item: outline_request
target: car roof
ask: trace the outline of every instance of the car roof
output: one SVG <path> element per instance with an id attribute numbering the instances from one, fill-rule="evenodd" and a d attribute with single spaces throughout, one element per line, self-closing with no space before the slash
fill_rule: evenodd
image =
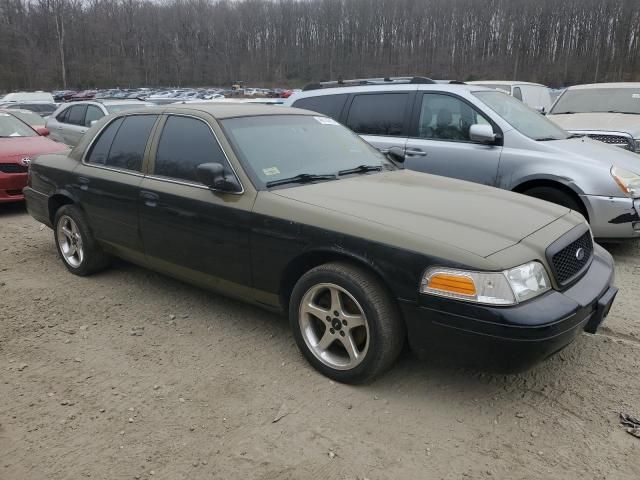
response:
<path id="1" fill-rule="evenodd" d="M 498 85 L 511 86 L 522 85 L 539 86 L 546 87 L 546 85 L 541 84 L 532 82 L 520 81 L 513 81 L 491 80 L 482 80 L 480 81 L 471 81 L 466 83 L 474 85 Z"/>
<path id="2" fill-rule="evenodd" d="M 407 91 L 409 92 L 426 90 L 431 91 L 454 92 L 489 91 L 495 91 L 493 89 L 479 85 L 441 83 L 425 84 L 416 84 L 405 83 L 401 84 L 375 85 L 362 85 L 343 87 L 336 87 L 307 90 L 296 93 L 287 99 L 289 102 L 285 101 L 285 105 L 289 105 L 294 101 L 298 99 L 317 96 L 371 92 Z"/>
<path id="3" fill-rule="evenodd" d="M 568 87 L 569 90 L 579 90 L 610 88 L 640 88 L 640 82 L 610 82 L 608 83 L 600 83 L 577 85 Z"/>
<path id="4" fill-rule="evenodd" d="M 280 105 L 275 105 L 248 103 L 238 103 L 234 104 L 224 103 L 192 103 L 190 104 L 171 104 L 141 109 L 133 109 L 122 112 L 118 115 L 127 115 L 140 113 L 147 114 L 154 112 L 167 113 L 180 113 L 184 114 L 188 111 L 207 113 L 217 119 L 235 118 L 251 116 L 284 115 L 300 115 L 323 116 L 317 113 L 295 108 L 284 108 Z"/>

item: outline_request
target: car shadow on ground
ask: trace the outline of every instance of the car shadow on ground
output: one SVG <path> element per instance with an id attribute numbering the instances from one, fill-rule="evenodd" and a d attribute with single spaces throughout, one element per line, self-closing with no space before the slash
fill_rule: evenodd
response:
<path id="1" fill-rule="evenodd" d="M 13 203 L 0 204 L 0 218 L 5 217 L 22 215 L 27 213 L 26 206 L 24 202 L 11 202 Z"/>

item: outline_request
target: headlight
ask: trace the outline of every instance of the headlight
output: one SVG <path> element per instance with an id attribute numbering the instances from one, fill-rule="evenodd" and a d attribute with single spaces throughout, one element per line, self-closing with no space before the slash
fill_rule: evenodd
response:
<path id="1" fill-rule="evenodd" d="M 640 176 L 634 173 L 616 166 L 611 167 L 611 174 L 622 191 L 628 196 L 632 198 L 636 198 L 640 197 Z"/>
<path id="2" fill-rule="evenodd" d="M 482 304 L 505 306 L 514 305 L 539 295 L 551 289 L 549 278 L 544 267 L 541 263 L 535 261 L 501 272 L 479 272 L 437 267 L 431 268 L 425 272 L 421 281 L 420 288 L 421 293 L 439 296 Z"/>
<path id="3" fill-rule="evenodd" d="M 636 153 L 640 153 L 640 138 L 638 138 L 634 140 L 635 150 Z"/>

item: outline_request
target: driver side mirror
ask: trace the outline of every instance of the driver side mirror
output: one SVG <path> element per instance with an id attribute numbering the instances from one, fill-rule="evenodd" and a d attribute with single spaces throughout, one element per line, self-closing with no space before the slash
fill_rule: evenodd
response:
<path id="1" fill-rule="evenodd" d="M 45 137 L 49 135 L 50 133 L 50 132 L 47 128 L 43 127 L 39 127 L 35 129 L 36 133 L 38 133 L 38 135 Z"/>
<path id="2" fill-rule="evenodd" d="M 399 163 L 404 163 L 405 157 L 404 149 L 396 146 L 392 146 L 387 150 L 381 150 L 381 153 L 385 154 L 393 161 Z"/>
<path id="3" fill-rule="evenodd" d="M 229 193 L 242 193 L 242 188 L 241 186 L 235 177 L 227 177 L 225 174 L 225 170 L 223 165 L 219 163 L 206 163 L 198 166 L 196 172 L 198 179 L 205 185 L 211 189 L 217 191 Z"/>
<path id="4" fill-rule="evenodd" d="M 492 125 L 479 124 L 475 124 L 470 126 L 469 131 L 469 138 L 471 141 L 486 144 L 494 144 L 499 137 L 494 133 Z"/>

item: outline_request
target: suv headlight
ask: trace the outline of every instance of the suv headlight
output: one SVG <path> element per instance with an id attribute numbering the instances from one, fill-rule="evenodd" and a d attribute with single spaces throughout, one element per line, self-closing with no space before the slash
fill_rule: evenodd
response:
<path id="1" fill-rule="evenodd" d="M 551 289 L 549 278 L 543 264 L 535 261 L 501 272 L 483 272 L 469 271 L 439 267 L 432 267 L 425 272 L 420 284 L 420 293 L 428 294 L 460 300 L 481 304 L 504 306 L 514 305 L 537 296 Z"/>
<path id="2" fill-rule="evenodd" d="M 616 166 L 611 167 L 611 174 L 618 185 L 624 194 L 632 198 L 636 198 L 640 197 L 640 175 L 637 174 Z"/>

